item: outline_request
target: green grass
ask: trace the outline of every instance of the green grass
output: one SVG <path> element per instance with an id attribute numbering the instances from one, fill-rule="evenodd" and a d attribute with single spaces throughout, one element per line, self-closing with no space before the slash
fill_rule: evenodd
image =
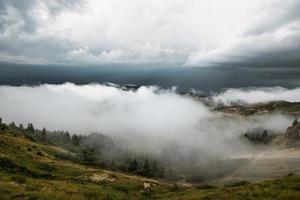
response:
<path id="1" fill-rule="evenodd" d="M 1 199 L 82 199 L 170 199 L 264 199 L 300 199 L 300 177 L 294 176 L 284 177 L 280 179 L 267 181 L 256 183 L 249 183 L 245 182 L 227 185 L 218 187 L 206 185 L 194 186 L 184 186 L 179 184 L 163 182 L 132 175 L 104 170 L 93 167 L 82 165 L 66 160 L 62 159 L 56 155 L 68 154 L 67 150 L 47 145 L 39 144 L 29 140 L 21 134 L 13 134 L 9 132 L 0 131 L 0 189 Z M 150 189 L 144 189 L 144 183 L 151 183 Z"/>

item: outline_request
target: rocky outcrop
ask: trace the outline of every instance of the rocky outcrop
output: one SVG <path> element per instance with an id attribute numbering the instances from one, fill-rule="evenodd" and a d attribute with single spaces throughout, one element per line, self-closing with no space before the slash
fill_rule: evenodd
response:
<path id="1" fill-rule="evenodd" d="M 294 119 L 293 125 L 287 128 L 286 132 L 285 133 L 285 137 L 290 140 L 300 140 L 300 122 L 298 122 L 297 118 L 295 121 Z"/>

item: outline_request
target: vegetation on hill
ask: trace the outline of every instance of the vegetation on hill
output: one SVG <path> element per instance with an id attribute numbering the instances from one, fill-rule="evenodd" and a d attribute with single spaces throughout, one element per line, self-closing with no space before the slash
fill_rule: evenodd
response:
<path id="1" fill-rule="evenodd" d="M 129 172 L 149 177 L 157 177 L 161 178 L 165 176 L 165 169 L 163 165 L 151 157 L 144 155 L 136 155 L 115 145 L 113 139 L 100 133 L 92 133 L 86 136 L 78 135 L 70 135 L 70 133 L 66 131 L 48 131 L 44 128 L 40 130 L 34 128 L 33 124 L 29 123 L 25 129 L 21 123 L 18 127 L 13 122 L 8 125 L 4 124 L 1 125 L 1 129 L 11 132 L 14 136 L 23 136 L 31 141 L 46 145 L 50 145 L 59 147 L 64 149 L 67 151 L 59 152 L 54 152 L 56 157 L 66 160 L 73 161 L 82 164 L 91 165 L 107 169 L 113 169 L 118 171 Z"/>
<path id="2" fill-rule="evenodd" d="M 144 162 L 139 162 L 137 158 L 130 162 L 127 168 L 128 173 L 106 170 L 111 167 L 101 164 L 101 159 L 92 157 L 97 157 L 92 150 L 85 146 L 83 141 L 87 141 L 86 137 L 76 136 L 77 138 L 71 137 L 67 132 L 51 135 L 49 131 L 44 130 L 35 130 L 31 124 L 27 128 L 17 127 L 12 123 L 8 125 L 0 122 L 0 187 L 1 199 L 300 199 L 300 177 L 292 175 L 290 175 L 278 180 L 273 180 L 257 183 L 249 183 L 244 181 L 236 182 L 219 187 L 208 185 L 199 184 L 195 185 L 187 185 L 174 182 L 150 179 L 143 176 L 139 176 L 140 172 L 137 170 L 145 170 L 145 175 L 149 177 L 150 170 L 153 170 L 153 162 L 146 158 Z M 109 139 L 99 136 L 104 141 L 109 142 Z M 61 142 L 64 140 L 69 141 L 69 143 Z"/>
<path id="3" fill-rule="evenodd" d="M 158 156 L 150 153 L 152 152 L 145 153 L 131 152 L 128 147 L 108 136 L 100 133 L 91 133 L 88 135 L 72 135 L 66 131 L 49 131 L 44 128 L 42 130 L 36 129 L 30 122 L 25 128 L 21 123 L 18 127 L 13 122 L 8 125 L 1 125 L 17 136 L 22 135 L 31 141 L 46 145 L 56 146 L 68 150 L 65 152 L 54 152 L 56 157 L 61 159 L 68 160 L 78 163 L 98 167 L 105 169 L 134 174 L 152 178 L 162 178 L 166 180 L 184 180 L 190 182 L 204 182 L 224 177 L 232 172 L 236 168 L 248 162 L 244 159 L 234 159 L 206 158 L 204 163 L 197 163 L 197 159 L 194 154 L 188 156 L 184 154 L 177 148 L 166 149 L 163 154 Z M 223 166 L 219 168 L 211 168 L 210 165 Z"/>

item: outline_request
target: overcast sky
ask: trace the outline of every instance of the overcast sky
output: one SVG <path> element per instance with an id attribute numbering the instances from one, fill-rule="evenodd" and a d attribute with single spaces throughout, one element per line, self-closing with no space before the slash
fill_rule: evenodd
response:
<path id="1" fill-rule="evenodd" d="M 0 0 L 0 61 L 27 63 L 34 63 L 82 65 L 99 65 L 115 63 L 137 64 L 142 65 L 159 63 L 171 66 L 191 66 L 204 67 L 227 66 L 268 67 L 300 67 L 300 0 L 229 0 L 225 1 L 215 0 L 118 0 L 25 0 Z"/>

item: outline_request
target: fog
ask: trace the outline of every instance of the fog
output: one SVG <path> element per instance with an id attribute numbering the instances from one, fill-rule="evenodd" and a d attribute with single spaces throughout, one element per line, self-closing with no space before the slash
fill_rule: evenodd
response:
<path id="1" fill-rule="evenodd" d="M 288 89 L 281 87 L 261 87 L 263 88 L 259 88 L 237 89 L 228 89 L 221 93 L 213 95 L 212 99 L 217 103 L 221 103 L 225 105 L 229 105 L 233 103 L 244 103 L 249 104 L 266 102 L 275 101 L 300 102 L 300 88 Z"/>
<path id="2" fill-rule="evenodd" d="M 212 111 L 201 103 L 190 98 L 177 94 L 174 88 L 163 90 L 155 86 L 149 87 L 141 87 L 135 91 L 130 91 L 111 86 L 96 84 L 78 86 L 71 83 L 56 85 L 45 84 L 33 87 L 27 86 L 16 87 L 10 86 L 0 86 L 0 116 L 7 122 L 23 123 L 25 125 L 30 122 L 37 128 L 45 127 L 49 130 L 68 130 L 72 134 L 86 134 L 96 131 L 110 136 L 119 141 L 128 148 L 139 153 L 149 153 L 158 155 L 169 147 L 175 147 L 180 153 L 197 152 L 203 157 L 210 157 L 215 156 L 224 158 L 240 152 L 249 151 L 249 146 L 238 137 L 250 129 L 261 127 L 277 132 L 284 132 L 293 119 L 282 115 L 264 115 L 244 118 L 244 117 L 219 113 Z M 239 90 L 229 90 L 214 98 L 221 99 L 231 91 L 240 92 L 245 97 L 247 93 Z M 284 90 L 284 94 L 289 94 L 287 98 L 291 98 L 290 92 L 295 94 L 297 90 L 288 91 Z M 250 91 L 248 96 L 253 96 L 254 91 Z M 249 103 L 258 99 L 249 99 Z M 276 88 L 276 94 L 280 95 Z M 237 99 L 241 98 L 237 95 Z"/>

